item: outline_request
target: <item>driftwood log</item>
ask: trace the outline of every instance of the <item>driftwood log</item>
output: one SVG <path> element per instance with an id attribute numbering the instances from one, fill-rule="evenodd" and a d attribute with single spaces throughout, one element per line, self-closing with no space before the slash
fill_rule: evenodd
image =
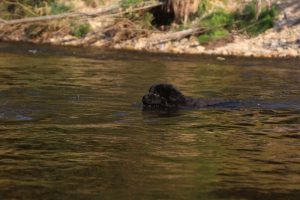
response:
<path id="1" fill-rule="evenodd" d="M 198 34 L 204 32 L 203 28 L 193 28 L 185 30 L 182 31 L 167 33 L 163 36 L 158 37 L 160 38 L 154 37 L 156 38 L 150 38 L 148 42 L 150 46 L 151 45 L 156 45 L 164 43 L 171 41 L 179 40 L 185 38 L 189 36 Z"/>

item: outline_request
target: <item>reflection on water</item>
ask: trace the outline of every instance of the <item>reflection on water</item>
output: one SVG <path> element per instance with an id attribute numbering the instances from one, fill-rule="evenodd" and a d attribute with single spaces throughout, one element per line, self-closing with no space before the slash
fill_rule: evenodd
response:
<path id="1" fill-rule="evenodd" d="M 166 55 L 145 55 L 140 53 L 105 51 L 89 49 L 55 49 L 51 47 L 40 47 L 24 45 L 0 44 L 0 199 L 300 199 L 300 73 L 299 60 L 248 60 L 229 58 L 225 61 L 218 61 L 214 58 L 204 57 L 182 57 Z M 235 103 L 217 107 L 197 110 L 182 110 L 175 112 L 141 112 L 140 97 L 146 93 L 150 85 L 159 82 L 172 82 L 188 96 L 208 98 L 218 98 Z M 37 49 L 37 54 L 29 54 L 31 49 Z"/>

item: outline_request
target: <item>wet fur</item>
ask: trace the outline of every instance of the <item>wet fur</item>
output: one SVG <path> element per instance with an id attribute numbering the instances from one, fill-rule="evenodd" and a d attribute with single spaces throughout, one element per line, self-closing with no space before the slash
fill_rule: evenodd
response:
<path id="1" fill-rule="evenodd" d="M 197 98 L 188 97 L 184 95 L 176 88 L 173 85 L 169 84 L 155 84 L 150 87 L 149 90 L 148 94 L 144 95 L 142 99 L 144 109 L 169 109 L 190 108 L 201 108 L 218 104 L 221 102 L 214 100 L 209 100 Z"/>

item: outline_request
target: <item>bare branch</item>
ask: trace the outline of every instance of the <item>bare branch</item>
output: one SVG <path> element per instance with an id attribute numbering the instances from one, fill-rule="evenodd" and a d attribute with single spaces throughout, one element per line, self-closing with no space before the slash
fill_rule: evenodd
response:
<path id="1" fill-rule="evenodd" d="M 145 10 L 165 4 L 160 2 L 158 3 L 145 4 L 142 6 L 130 9 L 124 10 L 119 6 L 113 6 L 96 11 L 92 12 L 74 12 L 66 13 L 55 15 L 51 15 L 36 17 L 32 17 L 20 19 L 10 20 L 5 20 L 0 18 L 0 23 L 3 23 L 9 25 L 17 24 L 22 23 L 31 23 L 45 21 L 56 20 L 69 18 L 84 17 L 95 17 L 99 16 L 104 17 L 113 17 L 123 15 L 134 12 Z"/>

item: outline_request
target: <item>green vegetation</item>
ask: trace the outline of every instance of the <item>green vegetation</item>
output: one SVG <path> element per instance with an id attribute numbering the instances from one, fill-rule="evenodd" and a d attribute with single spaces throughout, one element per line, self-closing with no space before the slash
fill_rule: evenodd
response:
<path id="1" fill-rule="evenodd" d="M 229 12 L 221 9 L 217 10 L 214 6 L 212 1 L 208 0 L 201 0 L 198 10 L 193 19 L 198 19 L 186 24 L 180 24 L 176 26 L 172 26 L 173 17 L 164 13 L 162 8 L 159 14 L 154 13 L 156 19 L 154 19 L 154 15 L 150 11 L 146 12 L 132 12 L 124 16 L 144 29 L 153 29 L 153 21 L 167 21 L 171 23 L 164 25 L 163 30 L 167 30 L 171 26 L 171 30 L 178 31 L 183 30 L 189 27 L 202 27 L 204 31 L 198 38 L 201 44 L 222 39 L 230 36 L 230 32 L 241 32 L 246 33 L 251 36 L 255 36 L 274 26 L 274 21 L 277 15 L 278 11 L 275 6 L 262 8 L 261 12 L 258 13 L 256 6 L 256 0 L 254 0 L 246 5 L 241 11 Z M 27 17 L 61 14 L 62 13 L 69 12 L 77 5 L 72 1 L 46 0 L 7 0 L 3 1 L 0 1 L 0 18 L 7 19 L 17 19 Z M 72 24 L 68 18 L 62 24 L 59 20 L 52 22 L 62 29 L 64 33 L 70 33 L 79 38 L 85 37 L 91 28 L 89 24 L 77 22 L 76 24 Z M 31 25 L 26 28 L 25 35 L 31 38 L 36 38 L 49 30 L 40 24 L 38 25 Z M 145 1 L 143 0 L 120 0 L 119 5 L 123 8 L 131 8 Z M 82 0 L 81 4 L 83 3 L 87 6 L 96 7 L 109 0 Z"/>
<path id="2" fill-rule="evenodd" d="M 72 6 L 68 6 L 62 3 L 60 3 L 54 0 L 7 0 L 3 2 L 0 2 L 0 17 L 6 19 L 14 19 L 26 17 L 40 16 L 52 14 L 58 14 L 70 11 Z"/>
<path id="3" fill-rule="evenodd" d="M 219 11 L 215 12 L 206 17 L 202 20 L 201 19 L 200 25 L 206 30 L 208 30 L 203 34 L 198 37 L 200 43 L 206 43 L 210 41 L 213 41 L 221 39 L 226 37 L 229 35 L 229 31 L 232 29 L 234 22 L 234 15 L 230 13 L 226 13 L 225 11 Z"/>
<path id="4" fill-rule="evenodd" d="M 74 25 L 72 34 L 78 38 L 82 38 L 85 37 L 90 30 L 91 28 L 89 24 L 85 23 L 77 25 Z"/>
<path id="5" fill-rule="evenodd" d="M 274 21 L 278 13 L 278 10 L 276 6 L 272 6 L 271 8 L 263 8 L 263 9 L 259 15 L 258 14 L 256 10 L 254 2 L 249 4 L 248 5 L 247 4 L 241 13 L 236 13 L 235 16 L 237 27 L 239 29 L 244 30 L 250 35 L 255 36 L 261 33 L 274 26 Z M 258 16 L 257 18 L 255 17 Z"/>
<path id="6" fill-rule="evenodd" d="M 234 22 L 234 18 L 233 14 L 229 13 L 227 13 L 224 11 L 220 11 L 222 10 L 215 12 L 206 17 L 201 21 L 201 25 L 205 28 L 208 29 L 213 29 L 222 28 L 231 29 L 232 27 Z"/>
<path id="7" fill-rule="evenodd" d="M 201 1 L 198 8 L 198 15 L 201 17 L 202 16 L 207 12 L 208 8 L 209 1 L 207 0 L 201 0 Z"/>
<path id="8" fill-rule="evenodd" d="M 68 6 L 62 3 L 59 3 L 55 1 L 54 1 L 50 3 L 51 13 L 52 15 L 64 13 L 70 11 L 72 7 L 70 6 Z"/>
<path id="9" fill-rule="evenodd" d="M 198 37 L 198 41 L 203 44 L 203 43 L 207 43 L 213 41 L 214 41 L 225 38 L 226 37 L 229 35 L 229 31 L 225 29 L 218 29 L 214 31 L 213 31 L 203 34 Z"/>
<path id="10" fill-rule="evenodd" d="M 120 2 L 120 6 L 124 8 L 128 8 L 143 2 L 143 0 L 121 0 Z"/>
<path id="11" fill-rule="evenodd" d="M 233 30 L 241 32 L 245 32 L 251 36 L 255 36 L 261 33 L 274 26 L 274 22 L 278 12 L 277 8 L 274 5 L 270 8 L 265 8 L 258 14 L 255 6 L 255 2 L 251 2 L 240 12 L 229 13 L 222 10 L 217 11 L 212 13 L 206 17 L 201 20 L 199 24 L 201 26 L 206 30 L 204 34 L 200 35 L 198 39 L 200 43 L 206 43 L 210 41 L 213 41 L 227 37 Z"/>
<path id="12" fill-rule="evenodd" d="M 143 22 L 143 24 L 145 28 L 151 29 L 152 27 L 152 22 L 154 18 L 153 14 L 148 12 L 144 15 Z"/>

